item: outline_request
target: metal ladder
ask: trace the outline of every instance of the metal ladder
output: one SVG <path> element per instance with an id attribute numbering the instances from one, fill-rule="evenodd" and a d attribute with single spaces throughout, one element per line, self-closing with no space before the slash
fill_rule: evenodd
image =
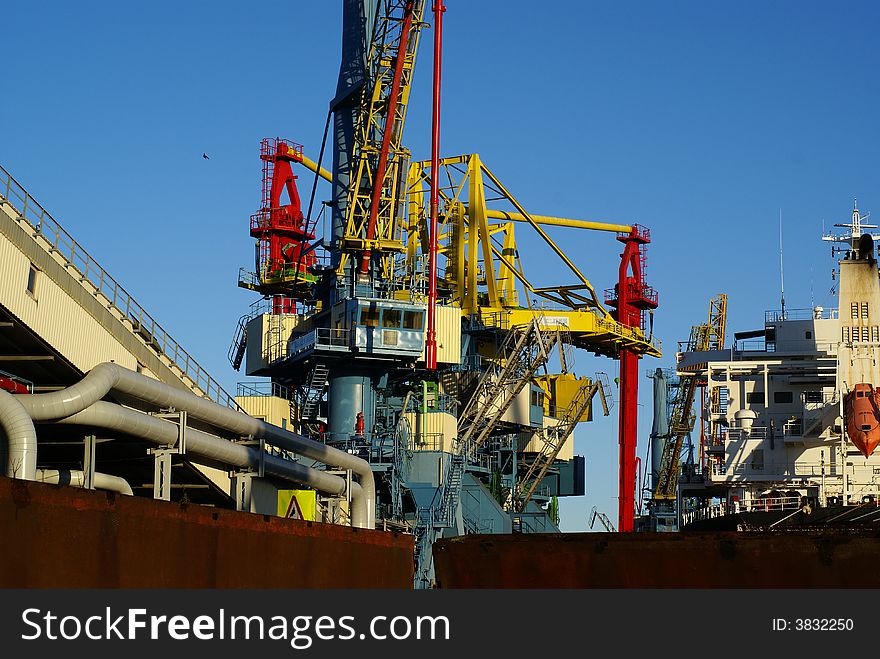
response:
<path id="1" fill-rule="evenodd" d="M 558 425 L 540 430 L 535 434 L 543 439 L 540 451 L 530 465 L 525 475 L 520 481 L 518 488 L 518 496 L 514 497 L 514 506 L 519 513 L 523 511 L 540 483 L 555 460 L 566 440 L 570 436 L 583 414 L 587 411 L 595 394 L 599 391 L 606 417 L 609 413 L 601 380 L 591 382 L 585 382 L 576 393 L 568 407 L 560 418 Z"/>
<path id="2" fill-rule="evenodd" d="M 433 523 L 433 507 L 423 507 L 418 510 L 416 524 L 414 531 L 414 589 L 424 589 L 432 587 L 432 580 L 430 576 L 433 561 L 431 550 L 436 532 Z"/>
<path id="3" fill-rule="evenodd" d="M 559 325 L 556 330 L 557 336 L 557 347 L 559 354 L 561 370 L 562 373 L 569 373 L 573 367 L 575 358 L 574 347 L 572 343 L 571 334 L 567 326 Z"/>
<path id="4" fill-rule="evenodd" d="M 431 549 L 439 529 L 451 527 L 454 523 L 454 515 L 460 497 L 462 480 L 466 462 L 465 456 L 458 454 L 452 454 L 449 460 L 447 472 L 443 482 L 430 506 L 419 508 L 414 533 L 414 587 L 419 588 L 427 588 L 431 586 L 430 572 L 432 563 Z"/>
<path id="5" fill-rule="evenodd" d="M 717 387 L 712 390 L 712 397 L 711 412 L 726 415 L 729 399 L 729 392 L 727 387 Z"/>
<path id="6" fill-rule="evenodd" d="M 246 352 L 246 345 L 247 339 L 246 326 L 251 318 L 250 314 L 245 314 L 239 319 L 233 339 L 228 351 L 228 358 L 230 363 L 235 371 L 239 371 Z"/>
<path id="7" fill-rule="evenodd" d="M 316 363 L 313 367 L 306 385 L 303 388 L 303 404 L 301 410 L 301 420 L 307 420 L 316 418 L 318 413 L 324 389 L 328 379 L 329 371 L 323 364 Z"/>
<path id="8" fill-rule="evenodd" d="M 401 411 L 394 429 L 393 452 L 393 463 L 391 474 L 392 518 L 397 521 L 403 520 L 404 514 L 403 500 L 404 490 L 404 484 L 410 479 L 412 454 L 411 448 L 412 434 L 412 429 L 406 414 L 413 391 L 407 391 L 401 406 Z"/>
<path id="9" fill-rule="evenodd" d="M 454 513 L 460 497 L 461 487 L 465 464 L 465 457 L 460 454 L 451 454 L 449 461 L 449 466 L 440 495 L 439 505 L 434 510 L 434 524 L 438 527 L 452 527 L 454 520 Z"/>

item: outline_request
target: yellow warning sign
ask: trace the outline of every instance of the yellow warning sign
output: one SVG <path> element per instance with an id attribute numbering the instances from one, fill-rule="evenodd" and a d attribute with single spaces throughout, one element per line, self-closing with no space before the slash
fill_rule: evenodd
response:
<path id="1" fill-rule="evenodd" d="M 311 521 L 315 521 L 316 517 L 316 492 L 313 490 L 278 490 L 278 505 L 277 514 L 282 517 Z"/>

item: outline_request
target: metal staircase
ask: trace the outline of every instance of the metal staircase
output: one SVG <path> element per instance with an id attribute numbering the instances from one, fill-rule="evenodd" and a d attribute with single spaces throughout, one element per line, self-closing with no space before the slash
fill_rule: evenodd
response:
<path id="1" fill-rule="evenodd" d="M 231 343 L 227 355 L 230 363 L 234 370 L 239 371 L 246 352 L 246 345 L 247 339 L 246 326 L 251 317 L 247 314 L 240 317 Z"/>
<path id="2" fill-rule="evenodd" d="M 419 509 L 414 530 L 415 541 L 414 550 L 415 588 L 429 588 L 431 584 L 430 578 L 432 561 L 431 547 L 440 530 L 454 526 L 455 514 L 461 494 L 461 488 L 466 462 L 465 455 L 454 454 L 450 456 L 445 477 L 441 487 L 437 491 L 431 505 Z"/>
<path id="3" fill-rule="evenodd" d="M 460 497 L 462 480 L 465 466 L 465 457 L 460 454 L 454 454 L 450 456 L 448 469 L 439 498 L 439 504 L 434 510 L 434 524 L 438 527 L 453 527 L 455 511 Z"/>
<path id="4" fill-rule="evenodd" d="M 559 325 L 556 330 L 557 336 L 557 347 L 559 354 L 561 373 L 569 373 L 573 366 L 575 357 L 574 348 L 570 332 L 567 326 Z"/>
<path id="5" fill-rule="evenodd" d="M 546 362 L 553 347 L 559 339 L 559 333 L 541 329 L 540 318 L 533 318 L 524 329 L 515 328 L 510 331 L 498 351 L 495 358 L 480 377 L 473 395 L 459 417 L 459 428 L 463 429 L 459 438 L 459 452 L 469 456 L 485 442 L 516 398 L 542 365 Z"/>
<path id="6" fill-rule="evenodd" d="M 418 509 L 416 524 L 414 531 L 414 589 L 426 589 L 431 587 L 433 581 L 431 577 L 433 564 L 431 548 L 437 533 L 433 523 L 433 507 L 424 507 Z"/>
<path id="7" fill-rule="evenodd" d="M 598 380 L 592 382 L 586 381 L 576 393 L 568 407 L 559 419 L 558 424 L 538 431 L 535 436 L 542 438 L 541 449 L 529 466 L 525 474 L 518 484 L 517 494 L 514 498 L 514 506 L 517 512 L 523 511 L 540 483 L 555 460 L 564 444 L 585 412 L 589 409 L 593 397 L 599 391 L 605 415 L 609 414 L 602 382 Z"/>
<path id="8" fill-rule="evenodd" d="M 412 436 L 412 429 L 410 423 L 405 414 L 401 413 L 398 418 L 394 431 L 393 454 L 393 463 L 391 474 L 392 518 L 397 521 L 403 520 L 404 514 L 403 500 L 404 492 L 404 483 L 408 482 L 410 477 L 412 454 L 411 448 Z M 412 392 L 408 390 L 400 410 L 407 411 Z"/>
<path id="9" fill-rule="evenodd" d="M 311 371 L 309 377 L 302 389 L 303 394 L 302 397 L 303 400 L 300 417 L 302 421 L 314 419 L 317 417 L 323 395 L 324 389 L 327 383 L 329 371 L 325 365 L 316 362 Z"/>
<path id="10" fill-rule="evenodd" d="M 540 367 L 547 362 L 554 345 L 565 343 L 566 328 L 542 328 L 542 318 L 534 317 L 526 327 L 511 328 L 490 364 L 477 381 L 474 392 L 459 417 L 460 433 L 456 451 L 450 455 L 444 480 L 438 489 L 431 504 L 418 510 L 413 532 L 415 537 L 414 562 L 414 584 L 416 588 L 431 588 L 432 561 L 431 548 L 440 530 L 454 526 L 456 512 L 461 496 L 462 482 L 470 456 L 485 443 L 515 399 L 532 379 Z M 560 347 L 560 359 L 564 369 L 571 365 L 571 354 L 566 354 Z M 581 407 L 575 419 L 583 412 Z M 564 436 L 559 442 L 560 446 L 564 441 Z"/>

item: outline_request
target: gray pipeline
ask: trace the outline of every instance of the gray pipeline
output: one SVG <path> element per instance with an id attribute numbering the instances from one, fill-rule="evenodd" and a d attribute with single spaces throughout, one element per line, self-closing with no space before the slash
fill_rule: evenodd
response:
<path id="1" fill-rule="evenodd" d="M 38 469 L 35 478 L 36 482 L 65 485 L 77 488 L 85 488 L 85 473 L 80 470 L 66 470 Z M 133 492 L 128 482 L 123 478 L 105 473 L 95 472 L 93 476 L 94 489 L 110 491 L 129 496 L 133 496 Z"/>
<path id="2" fill-rule="evenodd" d="M 7 438 L 7 462 L 5 472 L 8 477 L 30 480 L 34 480 L 36 475 L 37 455 L 37 438 L 34 424 L 24 405 L 20 402 L 22 398 L 13 395 L 4 390 L 0 390 L 0 428 Z"/>
<path id="3" fill-rule="evenodd" d="M 368 462 L 353 455 L 253 418 L 241 412 L 225 407 L 185 390 L 179 389 L 111 363 L 102 363 L 93 368 L 81 381 L 63 390 L 50 393 L 15 396 L 16 400 L 23 406 L 34 421 L 47 421 L 67 418 L 84 411 L 113 390 L 154 406 L 186 411 L 188 415 L 243 437 L 261 438 L 267 443 L 339 469 L 349 469 L 358 479 L 365 509 L 364 528 L 374 528 L 376 491 L 372 470 Z M 245 447 L 226 441 L 229 451 Z M 353 488 L 352 496 L 354 509 L 355 492 Z M 141 414 L 143 418 L 152 419 Z"/>
<path id="4" fill-rule="evenodd" d="M 63 424 L 93 426 L 126 433 L 162 446 L 174 445 L 178 439 L 178 426 L 174 423 L 108 402 L 98 401 L 84 410 L 55 422 Z M 185 454 L 195 462 L 213 466 L 217 464 L 242 468 L 259 468 L 261 450 L 229 441 L 193 428 L 187 428 L 185 432 Z M 345 495 L 347 479 L 300 464 L 271 455 L 263 454 L 263 466 L 265 474 L 307 485 L 323 493 L 335 496 Z M 367 524 L 365 494 L 358 483 L 352 483 L 352 525 L 365 528 Z"/>

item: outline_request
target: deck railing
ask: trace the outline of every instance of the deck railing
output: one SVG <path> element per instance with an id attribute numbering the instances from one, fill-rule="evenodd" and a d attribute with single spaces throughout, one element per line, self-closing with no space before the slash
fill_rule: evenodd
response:
<path id="1" fill-rule="evenodd" d="M 133 332 L 138 335 L 152 348 L 169 359 L 207 398 L 234 409 L 239 409 L 233 397 L 199 365 L 197 361 L 156 322 L 113 277 L 96 262 L 70 235 L 4 168 L 0 165 L 0 194 L 18 214 L 19 218 L 25 220 L 33 230 L 33 238 L 41 237 L 48 245 L 48 251 L 59 254 L 65 261 L 67 266 L 77 271 L 81 283 L 89 283 L 95 290 L 95 295 L 101 294 L 121 315 L 131 323 Z"/>

